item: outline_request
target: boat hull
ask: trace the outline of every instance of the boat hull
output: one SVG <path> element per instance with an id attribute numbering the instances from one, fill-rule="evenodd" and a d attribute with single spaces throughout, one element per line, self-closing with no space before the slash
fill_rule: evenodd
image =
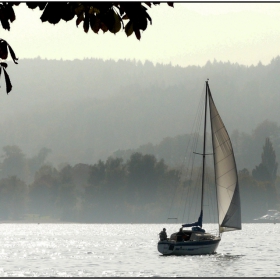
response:
<path id="1" fill-rule="evenodd" d="M 159 241 L 158 244 L 158 250 L 161 254 L 166 255 L 198 255 L 211 254 L 215 253 L 220 241 L 220 238 L 218 238 L 213 240 L 195 241 L 186 241 L 182 242 L 168 241 Z"/>

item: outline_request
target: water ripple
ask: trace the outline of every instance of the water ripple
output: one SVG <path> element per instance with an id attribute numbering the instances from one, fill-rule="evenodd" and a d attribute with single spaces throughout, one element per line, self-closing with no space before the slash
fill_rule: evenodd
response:
<path id="1" fill-rule="evenodd" d="M 280 267 L 278 260 L 279 244 L 274 242 L 279 238 L 280 225 L 265 225 L 247 224 L 243 225 L 243 230 L 224 234 L 216 254 L 204 256 L 161 256 L 157 251 L 157 234 L 164 225 L 138 224 L 118 224 L 112 225 L 98 224 L 1 224 L 0 239 L 0 277 L 61 277 L 126 277 L 130 278 L 141 277 L 255 277 L 280 277 Z M 263 236 L 267 237 L 263 243 Z"/>

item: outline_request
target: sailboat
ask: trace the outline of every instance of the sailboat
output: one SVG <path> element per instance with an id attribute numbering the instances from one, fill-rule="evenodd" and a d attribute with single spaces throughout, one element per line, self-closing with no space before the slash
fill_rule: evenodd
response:
<path id="1" fill-rule="evenodd" d="M 164 255 L 199 255 L 215 253 L 218 246 L 221 240 L 222 233 L 234 230 L 241 230 L 241 214 L 240 199 L 237 169 L 231 141 L 227 131 L 215 105 L 213 100 L 208 81 L 207 79 L 206 84 L 204 114 L 204 127 L 203 144 L 202 163 L 202 170 L 201 207 L 197 222 L 183 224 L 179 232 L 172 233 L 170 238 L 165 240 L 158 241 L 158 251 Z M 208 106 L 210 113 L 211 132 L 213 152 L 214 164 L 217 209 L 218 215 L 218 234 L 207 233 L 203 227 L 203 211 L 204 201 L 205 179 L 205 161 L 206 151 L 206 135 L 207 113 Z"/>

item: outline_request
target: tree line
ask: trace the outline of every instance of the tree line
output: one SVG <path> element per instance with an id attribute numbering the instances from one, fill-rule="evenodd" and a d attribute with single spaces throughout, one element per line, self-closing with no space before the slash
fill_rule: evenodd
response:
<path id="1" fill-rule="evenodd" d="M 135 152 L 126 163 L 120 158 L 109 158 L 105 161 L 100 161 L 93 165 L 79 163 L 74 166 L 67 164 L 59 169 L 45 163 L 36 173 L 32 183 L 28 184 L 16 176 L 11 176 L 0 179 L 0 219 L 5 220 L 40 220 L 78 222 L 142 222 L 155 221 L 158 216 L 158 211 L 162 210 L 160 206 L 164 205 L 173 185 L 178 183 L 179 175 L 177 170 L 169 169 L 163 160 L 157 161 L 154 155 L 143 155 Z"/>
<path id="2" fill-rule="evenodd" d="M 126 160 L 118 157 L 110 157 L 105 161 L 100 160 L 94 165 L 80 163 L 73 166 L 66 164 L 62 165 L 57 168 L 46 162 L 47 149 L 42 149 L 34 158 L 26 158 L 19 148 L 15 146 L 3 147 L 6 154 L 1 164 L 0 195 L 0 220 L 5 221 L 9 220 L 16 221 L 42 222 L 46 221 L 104 223 L 129 223 L 165 222 L 168 215 L 168 211 L 172 202 L 179 207 L 186 198 L 193 204 L 195 193 L 199 191 L 194 181 L 189 181 L 181 176 L 183 171 L 179 168 L 170 168 L 163 159 L 158 160 L 155 156 L 150 154 L 134 153 Z M 239 177 L 242 211 L 242 218 L 244 222 L 249 222 L 258 217 L 265 214 L 268 209 L 279 207 L 278 193 L 277 188 L 280 184 L 280 179 L 277 175 L 278 164 L 272 143 L 268 137 L 264 142 L 262 155 L 259 159 L 260 163 L 251 172 L 246 168 L 239 170 Z M 35 166 L 39 167 L 34 173 L 34 179 L 29 183 L 25 180 L 24 172 L 30 173 Z M 12 168 L 16 168 L 23 173 L 12 174 Z M 214 177 L 210 175 L 209 186 L 214 185 Z M 194 179 L 200 171 L 198 167 L 194 168 Z M 210 194 L 210 189 L 206 188 L 206 193 Z M 206 216 L 206 222 L 210 221 Z M 13 163 L 18 165 L 13 167 Z"/>

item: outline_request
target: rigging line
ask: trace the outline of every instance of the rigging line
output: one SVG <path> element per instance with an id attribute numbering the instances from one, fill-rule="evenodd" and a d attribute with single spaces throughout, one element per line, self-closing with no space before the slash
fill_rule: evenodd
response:
<path id="1" fill-rule="evenodd" d="M 179 191 L 183 193 L 181 193 L 181 198 L 179 204 L 177 217 L 179 217 L 180 207 L 182 205 L 184 197 L 185 197 L 184 194 L 184 188 L 182 188 L 183 180 L 182 182 L 183 172 L 184 163 L 183 161 L 183 165 L 182 163 L 180 173 L 181 174 L 180 179 L 180 184 L 181 188 L 178 187 Z M 187 151 L 189 150 L 188 148 L 191 142 L 191 138 L 192 138 L 190 135 L 188 142 L 187 148 L 184 158 L 184 160 L 185 162 Z M 187 164 L 187 173 L 188 173 L 189 168 L 189 164 Z M 188 177 L 186 173 L 185 177 L 187 178 Z M 187 194 L 186 196 L 188 196 L 188 191 Z"/>
<path id="2" fill-rule="evenodd" d="M 197 127 L 198 120 L 200 119 L 199 116 L 199 114 L 201 114 L 199 107 L 198 108 L 196 114 L 194 124 L 193 122 L 191 133 L 188 142 L 185 152 L 185 154 L 182 165 L 181 164 L 180 176 L 179 183 L 176 188 L 173 194 L 169 211 L 168 216 L 170 216 L 170 215 L 174 201 L 175 196 L 178 190 L 180 184 L 182 184 L 182 176 L 184 164 L 185 159 L 188 153 L 188 151 L 191 141 L 193 137 L 192 134 L 193 136 L 194 131 L 196 131 L 198 130 L 194 128 Z M 201 106 L 203 94 L 202 93 L 201 98 L 199 105 Z M 187 167 L 187 172 L 188 174 L 188 168 L 189 164 L 188 162 Z M 189 163 L 190 162 L 190 156 L 189 158 Z M 179 213 L 177 216 L 178 217 Z M 187 174 L 185 175 L 187 176 Z"/>
<path id="3" fill-rule="evenodd" d="M 191 192 L 192 190 L 191 196 L 190 196 L 186 198 L 192 197 L 192 198 L 189 204 L 189 209 L 193 209 L 193 204 L 199 200 L 199 190 L 198 185 L 200 185 L 200 181 L 202 170 L 201 168 L 200 168 L 197 173 L 196 179 L 195 182 L 190 184 L 189 189 Z M 184 207 L 183 216 L 184 218 L 185 214 L 187 205 L 187 201 L 186 199 Z M 190 221 L 190 217 L 191 213 L 189 210 L 188 215 L 188 221 Z M 197 207 L 198 203 L 196 203 L 195 213 L 197 213 Z"/>
<path id="4" fill-rule="evenodd" d="M 189 193 L 191 192 L 193 183 L 192 180 L 194 168 L 194 162 L 195 164 L 194 155 L 191 162 L 192 164 L 190 173 L 189 180 L 187 180 L 188 185 L 187 188 L 187 193 L 186 195 L 187 199 L 185 201 L 183 213 L 183 217 L 182 218 L 184 222 L 185 211 L 186 213 L 187 200 L 189 197 Z M 190 217 L 189 216 L 188 214 L 188 221 Z M 191 202 L 191 207 L 192 205 L 192 200 Z M 198 182 L 198 179 L 197 180 Z M 190 212 L 189 213 L 190 215 Z"/>
<path id="5" fill-rule="evenodd" d="M 170 215 L 172 208 L 175 196 L 176 196 L 176 192 L 177 193 L 179 188 L 182 183 L 182 176 L 184 164 L 185 158 L 187 156 L 184 156 L 183 163 L 182 162 L 181 168 L 179 172 L 180 176 L 179 181 L 175 190 L 173 193 L 172 200 L 171 202 L 168 216 L 170 216 Z M 190 140 L 191 139 L 189 139 L 187 147 L 188 148 Z M 176 217 L 178 218 L 178 214 L 179 215 L 178 213 Z M 187 154 L 187 151 L 186 152 Z"/>
<path id="6" fill-rule="evenodd" d="M 192 151 L 196 150 L 197 148 L 198 143 L 199 139 L 199 133 L 202 121 L 203 112 L 202 107 L 203 109 L 204 93 L 202 93 L 200 102 L 199 111 L 200 114 L 197 119 L 196 124 L 196 129 L 195 134 L 193 139 L 194 139 L 192 143 L 193 143 L 192 147 Z M 194 154 L 191 154 L 189 158 L 189 161 L 188 165 L 192 163 L 192 166 L 193 168 L 195 156 Z M 193 169 L 192 167 L 191 173 L 190 177 L 192 177 L 192 173 Z"/>
<path id="7" fill-rule="evenodd" d="M 203 95 L 202 93 L 198 109 L 196 114 L 195 121 L 193 125 L 192 132 L 191 130 L 190 140 L 192 140 L 191 145 L 192 143 L 191 149 L 192 151 L 196 150 L 197 145 L 199 136 L 199 129 L 201 125 L 202 113 L 202 111 L 200 107 L 202 107 L 203 103 Z M 193 155 L 192 155 L 191 154 L 188 158 L 187 168 L 192 162 L 194 157 Z M 189 170 L 188 168 L 187 170 Z"/>
<path id="8" fill-rule="evenodd" d="M 183 182 L 180 181 L 182 180 L 182 176 L 184 165 L 185 160 L 187 156 L 188 150 L 189 152 L 189 148 L 191 141 L 193 132 L 195 128 L 196 123 L 195 121 L 192 127 L 191 134 L 190 134 L 186 150 L 185 149 L 185 154 L 182 165 L 181 166 L 180 175 L 179 184 Z M 176 193 L 179 187 L 178 185 L 174 190 L 171 202 L 169 211 L 168 216 L 170 216 L 171 210 L 174 200 Z M 200 110 L 198 109 L 196 113 L 196 121 L 198 118 L 198 114 Z M 188 171 L 189 162 L 187 165 L 187 173 Z M 177 219 L 179 215 L 178 213 L 177 217 Z"/>
<path id="9" fill-rule="evenodd" d="M 192 131 L 192 151 L 196 150 L 198 144 L 199 136 L 199 131 L 201 126 L 203 113 L 203 109 L 202 111 L 203 106 L 204 94 L 205 88 L 203 88 L 196 116 Z M 195 158 L 195 154 L 191 153 L 189 157 L 189 160 L 187 165 L 187 169 L 186 178 L 189 178 L 188 182 L 186 196 L 183 214 L 182 221 L 183 223 L 187 204 L 187 200 L 189 196 L 190 190 L 191 192 L 192 183 L 192 179 L 194 166 Z M 190 163 L 191 165 L 191 169 L 189 169 Z M 189 211 L 188 220 L 189 218 L 190 213 Z M 194 129 L 195 127 L 195 131 L 194 133 Z"/>

